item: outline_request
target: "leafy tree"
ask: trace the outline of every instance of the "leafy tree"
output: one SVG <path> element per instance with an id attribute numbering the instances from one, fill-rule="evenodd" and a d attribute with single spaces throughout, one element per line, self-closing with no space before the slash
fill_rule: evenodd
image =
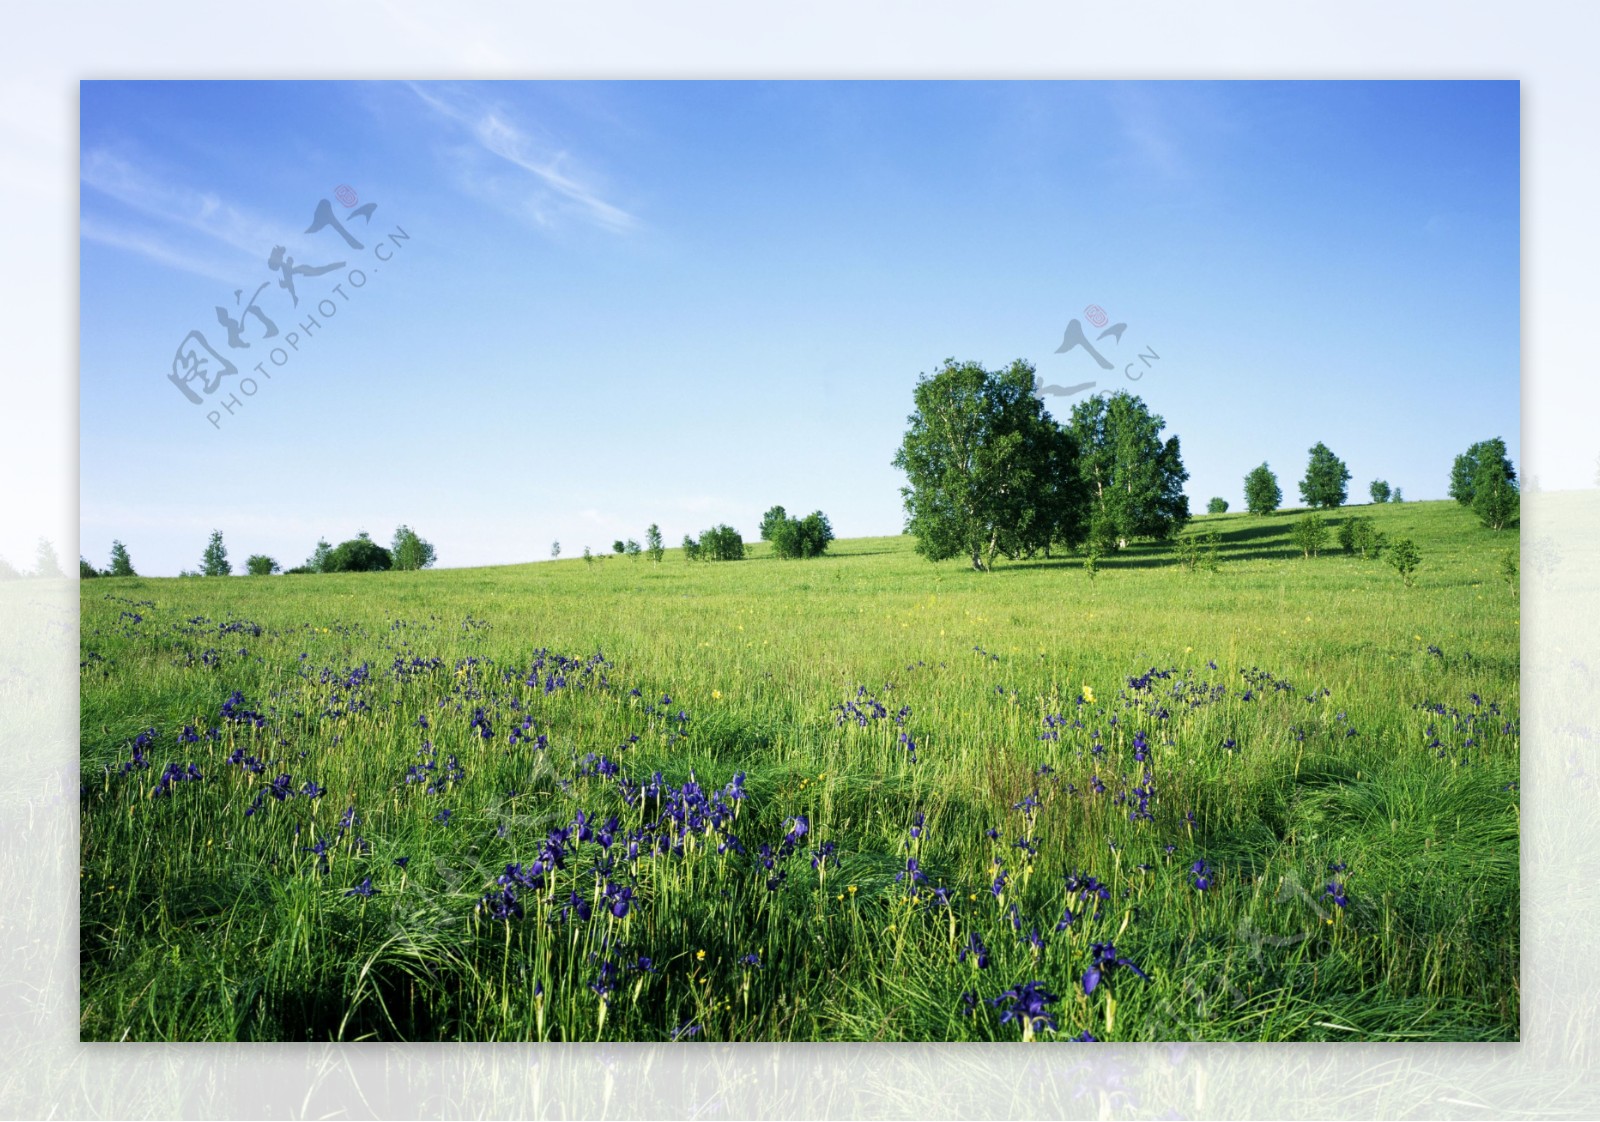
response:
<path id="1" fill-rule="evenodd" d="M 1519 591 L 1519 561 L 1517 551 L 1513 549 L 1508 549 L 1501 555 L 1500 570 L 1502 577 L 1506 580 L 1514 596 Z"/>
<path id="2" fill-rule="evenodd" d="M 936 374 L 919 378 L 907 432 L 892 463 L 907 475 L 908 486 L 902 488 L 909 532 L 916 536 L 918 553 L 933 561 L 962 556 L 980 571 L 991 568 L 998 552 L 1012 556 L 1059 541 L 1081 540 L 1082 494 L 1075 469 L 1076 451 L 1071 435 L 1049 418 L 1034 391 L 1034 367 L 1019 359 L 1003 371 L 989 372 L 977 363 L 947 360 Z"/>
<path id="3" fill-rule="evenodd" d="M 1490 460 L 1480 461 L 1477 477 L 1474 482 L 1474 495 L 1472 509 L 1486 528 L 1497 531 L 1501 530 L 1518 518 L 1520 510 L 1520 497 L 1517 484 L 1511 480 Z"/>
<path id="4" fill-rule="evenodd" d="M 1245 476 L 1244 486 L 1248 513 L 1259 515 L 1270 515 L 1280 507 L 1282 502 L 1282 493 L 1275 475 L 1270 469 L 1268 463 L 1264 462 Z"/>
<path id="5" fill-rule="evenodd" d="M 265 576 L 279 571 L 280 565 L 268 555 L 256 554 L 249 557 L 246 563 L 248 574 L 254 576 Z"/>
<path id="6" fill-rule="evenodd" d="M 1379 556 L 1385 546 L 1387 536 L 1376 528 L 1376 522 L 1369 516 L 1354 516 L 1344 520 L 1339 529 L 1338 538 L 1341 548 L 1347 553 L 1359 553 L 1363 559 L 1371 560 Z"/>
<path id="7" fill-rule="evenodd" d="M 1228 501 L 1220 497 L 1213 497 L 1208 502 L 1207 509 L 1208 513 L 1214 515 L 1226 513 L 1229 508 Z"/>
<path id="8" fill-rule="evenodd" d="M 646 551 L 652 563 L 659 564 L 664 554 L 664 548 L 662 536 L 658 525 L 652 524 L 647 530 L 646 539 Z"/>
<path id="9" fill-rule="evenodd" d="M 1298 484 L 1302 499 L 1309 507 L 1330 509 L 1340 507 L 1347 499 L 1347 484 L 1351 476 L 1347 467 L 1325 444 L 1319 442 L 1311 448 L 1306 477 Z"/>
<path id="10" fill-rule="evenodd" d="M 330 567 L 330 561 L 333 549 L 332 545 L 325 540 L 320 538 L 313 552 L 304 565 L 304 569 L 313 573 L 325 573 L 333 571 Z"/>
<path id="11" fill-rule="evenodd" d="M 325 572 L 366 572 L 389 571 L 393 566 L 393 559 L 390 551 L 372 541 L 369 535 L 364 530 L 356 538 L 344 542 L 333 548 L 328 558 Z"/>
<path id="12" fill-rule="evenodd" d="M 1396 487 L 1392 493 L 1390 501 L 1397 504 L 1403 502 L 1402 488 Z"/>
<path id="13" fill-rule="evenodd" d="M 619 555 L 623 554 L 625 551 L 625 543 L 621 540 L 615 540 L 613 544 L 613 552 Z"/>
<path id="14" fill-rule="evenodd" d="M 1181 488 L 1188 475 L 1182 464 L 1178 437 L 1160 440 L 1163 418 L 1150 412 L 1141 398 L 1120 390 L 1108 398 L 1094 397 L 1073 407 L 1070 425 L 1089 505 L 1090 534 L 1106 548 L 1120 548 L 1135 537 L 1165 540 L 1181 530 L 1190 518 L 1187 498 Z"/>
<path id="15" fill-rule="evenodd" d="M 702 532 L 695 554 L 700 559 L 712 561 L 744 560 L 745 550 L 742 536 L 735 530 L 723 523 Z M 686 550 L 689 542 L 686 538 Z"/>
<path id="16" fill-rule="evenodd" d="M 772 541 L 776 532 L 780 526 L 788 521 L 788 517 L 784 507 L 780 505 L 774 505 L 763 516 L 759 528 L 760 538 L 764 541 Z"/>
<path id="17" fill-rule="evenodd" d="M 1509 460 L 1504 440 L 1498 437 L 1488 440 L 1476 442 L 1464 453 L 1455 457 L 1452 467 L 1448 494 L 1462 505 L 1473 507 L 1480 471 L 1486 461 L 1499 470 L 1507 482 L 1516 483 L 1516 474 Z"/>
<path id="18" fill-rule="evenodd" d="M 436 555 L 433 545 L 420 537 L 408 526 L 403 524 L 395 530 L 390 549 L 394 570 L 415 571 L 430 567 L 435 563 Z"/>
<path id="19" fill-rule="evenodd" d="M 221 530 L 214 530 L 202 557 L 201 572 L 206 577 L 231 575 L 232 567 L 228 560 Z"/>
<path id="20" fill-rule="evenodd" d="M 627 539 L 624 551 L 626 555 L 637 560 L 642 551 L 640 545 L 635 539 Z"/>
<path id="21" fill-rule="evenodd" d="M 558 540 L 552 542 L 550 555 L 553 560 L 559 558 L 561 551 L 561 547 Z"/>
<path id="22" fill-rule="evenodd" d="M 699 542 L 690 535 L 686 534 L 682 543 L 682 547 L 686 560 L 693 561 L 699 560 L 701 555 L 701 546 Z"/>
<path id="23" fill-rule="evenodd" d="M 109 567 L 105 575 L 116 576 L 137 576 L 131 563 L 131 559 L 125 545 L 118 540 L 114 540 L 112 544 Z"/>
<path id="24" fill-rule="evenodd" d="M 1372 502 L 1376 504 L 1388 502 L 1392 492 L 1389 484 L 1383 480 L 1374 480 L 1370 485 L 1369 490 Z"/>
<path id="25" fill-rule="evenodd" d="M 1407 587 L 1412 585 L 1415 571 L 1420 564 L 1421 554 L 1410 538 L 1401 538 L 1390 547 L 1388 559 L 1390 564 L 1395 567 Z"/>
<path id="26" fill-rule="evenodd" d="M 80 579 L 91 579 L 100 577 L 104 575 L 85 559 L 80 554 Z"/>
<path id="27" fill-rule="evenodd" d="M 819 510 L 801 519 L 786 518 L 772 527 L 772 541 L 775 555 L 780 558 L 808 558 L 823 555 L 834 536 L 831 526 L 825 514 Z"/>
<path id="28" fill-rule="evenodd" d="M 58 579 L 65 576 L 53 546 L 47 539 L 40 537 L 37 543 L 34 569 L 30 575 L 36 578 Z"/>
<path id="29" fill-rule="evenodd" d="M 587 565 L 592 566 L 594 562 L 594 557 L 589 546 L 586 545 L 583 550 L 582 558 Z"/>
<path id="30" fill-rule="evenodd" d="M 1292 529 L 1292 539 L 1297 547 L 1301 548 L 1306 559 L 1316 556 L 1325 545 L 1328 534 L 1326 523 L 1319 514 L 1310 513 L 1297 520 Z"/>
<path id="31" fill-rule="evenodd" d="M 0 558 L 0 580 L 8 581 L 22 579 L 23 574 L 18 571 L 15 567 L 3 558 Z"/>

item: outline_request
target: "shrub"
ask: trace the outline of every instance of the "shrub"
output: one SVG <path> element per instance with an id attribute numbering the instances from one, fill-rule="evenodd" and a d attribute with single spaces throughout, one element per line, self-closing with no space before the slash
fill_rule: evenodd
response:
<path id="1" fill-rule="evenodd" d="M 834 537 L 829 520 L 822 511 L 814 511 L 803 519 L 784 518 L 771 527 L 770 539 L 777 557 L 786 559 L 815 557 L 823 554 Z M 783 509 L 775 506 L 774 511 Z"/>
<path id="2" fill-rule="evenodd" d="M 387 571 L 393 567 L 393 559 L 389 551 L 371 540 L 369 535 L 363 531 L 356 538 L 342 543 L 330 551 L 323 572 L 366 572 Z"/>
<path id="3" fill-rule="evenodd" d="M 1377 529 L 1375 521 L 1369 516 L 1358 516 L 1345 519 L 1339 529 L 1338 538 L 1340 546 L 1346 553 L 1359 554 L 1363 559 L 1370 560 L 1377 558 L 1385 547 L 1386 535 Z"/>
<path id="4" fill-rule="evenodd" d="M 1390 547 L 1388 559 L 1389 563 L 1394 566 L 1406 585 L 1409 588 L 1413 582 L 1413 576 L 1421 561 L 1421 555 L 1416 546 L 1409 538 L 1401 538 Z"/>
<path id="5" fill-rule="evenodd" d="M 1209 500 L 1207 507 L 1208 513 L 1213 515 L 1226 513 L 1229 508 L 1228 501 L 1220 497 L 1214 497 Z"/>
<path id="6" fill-rule="evenodd" d="M 1218 572 L 1220 565 L 1220 534 L 1214 528 L 1206 532 L 1202 537 L 1203 554 L 1201 560 L 1202 567 L 1211 572 Z"/>
<path id="7" fill-rule="evenodd" d="M 1184 571 L 1193 572 L 1198 568 L 1201 556 L 1199 534 L 1186 534 L 1178 538 L 1175 543 L 1175 555 L 1179 565 Z"/>
<path id="8" fill-rule="evenodd" d="M 1310 558 L 1316 555 L 1325 546 L 1329 530 L 1324 520 L 1320 515 L 1313 513 L 1301 517 L 1294 525 L 1291 535 L 1296 546 L 1301 548 L 1305 557 Z"/>
<path id="9" fill-rule="evenodd" d="M 737 531 L 722 523 L 701 533 L 698 554 L 701 559 L 713 561 L 743 560 L 745 554 L 743 540 Z"/>
<path id="10" fill-rule="evenodd" d="M 249 557 L 246 563 L 248 574 L 254 576 L 265 576 L 279 571 L 280 565 L 268 555 L 256 554 Z"/>
<path id="11" fill-rule="evenodd" d="M 1519 589 L 1519 565 L 1517 551 L 1513 549 L 1507 549 L 1502 555 L 1500 565 L 1501 576 L 1505 579 L 1515 595 Z"/>

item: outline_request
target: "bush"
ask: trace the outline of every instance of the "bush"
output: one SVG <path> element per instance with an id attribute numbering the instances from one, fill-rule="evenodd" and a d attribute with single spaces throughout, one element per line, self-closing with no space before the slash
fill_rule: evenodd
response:
<path id="1" fill-rule="evenodd" d="M 1226 513 L 1229 508 L 1228 502 L 1224 499 L 1220 497 L 1214 497 L 1209 500 L 1207 508 L 1208 513 L 1213 515 Z"/>
<path id="2" fill-rule="evenodd" d="M 280 565 L 268 555 L 257 554 L 249 557 L 246 562 L 248 575 L 257 576 L 265 576 L 279 571 Z"/>
<path id="3" fill-rule="evenodd" d="M 1369 487 L 1369 492 L 1373 503 L 1384 503 L 1389 501 L 1391 494 L 1390 484 L 1383 480 L 1374 480 Z"/>
<path id="4" fill-rule="evenodd" d="M 698 555 L 702 560 L 717 561 L 743 560 L 745 554 L 744 545 L 741 535 L 734 529 L 724 524 L 720 524 L 703 532 L 698 545 Z"/>
<path id="5" fill-rule="evenodd" d="M 1394 543 L 1389 552 L 1388 561 L 1397 571 L 1408 588 L 1412 585 L 1414 573 L 1420 564 L 1421 555 L 1414 543 L 1408 538 L 1402 538 Z"/>
<path id="6" fill-rule="evenodd" d="M 817 557 L 823 554 L 834 537 L 829 520 L 822 511 L 816 511 L 802 519 L 783 518 L 772 526 L 769 538 L 773 545 L 775 556 L 786 559 Z M 772 511 L 782 511 L 782 507 L 774 507 Z"/>
<path id="7" fill-rule="evenodd" d="M 1375 521 L 1366 515 L 1348 518 L 1341 524 L 1338 535 L 1339 544 L 1346 553 L 1359 554 L 1363 559 L 1370 560 L 1377 558 L 1385 547 L 1386 535 L 1377 529 Z"/>
<path id="8" fill-rule="evenodd" d="M 1515 595 L 1519 589 L 1519 563 L 1517 551 L 1513 549 L 1508 549 L 1502 554 L 1500 566 L 1501 575 L 1505 579 Z"/>
<path id="9" fill-rule="evenodd" d="M 389 551 L 373 542 L 366 532 L 361 532 L 357 538 L 344 542 L 333 548 L 328 556 L 324 572 L 368 572 L 387 571 L 393 567 L 393 559 Z"/>
<path id="10" fill-rule="evenodd" d="M 1200 547 L 1199 536 L 1195 534 L 1188 534 L 1179 537 L 1175 543 L 1175 556 L 1180 567 L 1187 572 L 1193 572 L 1198 568 L 1200 560 Z"/>
<path id="11" fill-rule="evenodd" d="M 620 555 L 625 552 L 625 543 L 621 540 L 614 540 L 612 548 L 614 553 Z"/>
<path id="12" fill-rule="evenodd" d="M 1316 556 L 1325 545 L 1328 535 L 1327 525 L 1321 516 L 1313 513 L 1305 515 L 1296 522 L 1292 531 L 1292 537 L 1296 546 L 1302 549 L 1304 555 L 1307 559 Z"/>
<path id="13" fill-rule="evenodd" d="M 91 579 L 101 577 L 103 574 L 92 566 L 87 560 L 80 556 L 80 579 Z"/>

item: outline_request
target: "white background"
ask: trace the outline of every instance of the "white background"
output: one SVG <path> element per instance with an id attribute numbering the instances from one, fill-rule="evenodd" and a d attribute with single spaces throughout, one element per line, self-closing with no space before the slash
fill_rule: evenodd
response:
<path id="1" fill-rule="evenodd" d="M 0 316 L 4 317 L 0 394 L 0 465 L 6 485 L 0 556 L 27 560 L 38 537 L 51 538 L 65 567 L 77 552 L 77 81 L 87 78 L 537 77 L 1506 78 L 1523 82 L 1523 476 L 1541 482 L 1524 509 L 1523 1044 L 1464 1046 L 887 1046 L 301 1047 L 78 1045 L 76 935 L 76 589 L 69 581 L 8 586 L 0 610 L 0 1116 L 127 1117 L 638 1117 L 1600 1117 L 1593 1010 L 1599 1005 L 1595 743 L 1600 499 L 1595 484 L 1600 408 L 1594 377 L 1596 105 L 1600 105 L 1600 6 L 1550 3 L 1151 3 L 658 3 L 280 3 L 10 3 L 0 21 Z"/>

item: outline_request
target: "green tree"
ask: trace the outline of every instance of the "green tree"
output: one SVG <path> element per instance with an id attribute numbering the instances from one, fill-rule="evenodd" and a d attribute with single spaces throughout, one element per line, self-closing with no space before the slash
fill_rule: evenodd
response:
<path id="1" fill-rule="evenodd" d="M 1191 516 L 1182 486 L 1189 476 L 1182 464 L 1178 437 L 1174 436 L 1163 442 L 1159 435 L 1165 423 L 1161 416 L 1151 413 L 1141 398 L 1120 390 L 1108 398 L 1094 397 L 1073 407 L 1070 425 L 1089 505 L 1090 534 L 1105 548 L 1121 548 L 1134 538 L 1167 539 L 1182 529 Z"/>
<path id="2" fill-rule="evenodd" d="M 34 571 L 30 575 L 37 578 L 61 578 L 65 576 L 53 546 L 47 539 L 40 537 L 37 542 Z"/>
<path id="3" fill-rule="evenodd" d="M 1228 501 L 1220 497 L 1214 497 L 1208 501 L 1207 508 L 1208 513 L 1214 515 L 1226 513 L 1229 508 Z"/>
<path id="4" fill-rule="evenodd" d="M 1401 538 L 1390 547 L 1388 558 L 1390 564 L 1395 567 L 1407 587 L 1412 585 L 1415 571 L 1419 567 L 1421 558 L 1420 552 L 1410 538 Z"/>
<path id="5" fill-rule="evenodd" d="M 784 507 L 780 505 L 774 505 L 763 515 L 759 529 L 760 538 L 764 541 L 772 541 L 779 527 L 788 521 L 788 517 Z"/>
<path id="6" fill-rule="evenodd" d="M 1398 487 L 1395 487 L 1392 493 L 1390 501 L 1393 503 L 1400 503 L 1404 502 L 1402 489 Z"/>
<path id="7" fill-rule="evenodd" d="M 550 555 L 552 559 L 558 559 L 561 552 L 561 546 L 559 540 L 552 542 Z"/>
<path id="8" fill-rule="evenodd" d="M 333 548 L 328 558 L 326 572 L 366 572 L 389 571 L 393 566 L 393 559 L 390 551 L 372 541 L 369 535 L 364 530 L 356 538 L 344 542 Z"/>
<path id="9" fill-rule="evenodd" d="M 625 552 L 625 543 L 620 539 L 614 541 L 612 549 L 614 553 L 620 555 Z"/>
<path id="10" fill-rule="evenodd" d="M 231 575 L 232 568 L 227 558 L 227 552 L 223 542 L 223 536 L 220 530 L 214 530 L 202 557 L 201 574 L 206 577 Z"/>
<path id="11" fill-rule="evenodd" d="M 128 551 L 124 544 L 118 540 L 114 540 L 112 544 L 109 567 L 106 575 L 115 576 L 133 576 L 137 575 L 132 565 Z"/>
<path id="12" fill-rule="evenodd" d="M 1375 480 L 1370 484 L 1369 491 L 1373 503 L 1387 503 L 1391 496 L 1391 487 L 1385 480 Z"/>
<path id="13" fill-rule="evenodd" d="M 908 531 L 917 538 L 917 551 L 932 561 L 964 556 L 976 570 L 990 569 L 998 552 L 1012 555 L 1080 537 L 1081 488 L 1075 477 L 1075 447 L 1069 434 L 1049 418 L 1034 391 L 1034 367 L 1019 359 L 1003 371 L 989 372 L 977 363 L 948 360 L 934 375 L 919 377 L 907 431 L 893 462 L 908 478 L 903 491 Z"/>
<path id="14" fill-rule="evenodd" d="M 1520 497 L 1518 488 L 1508 464 L 1503 466 L 1486 456 L 1479 461 L 1477 473 L 1474 479 L 1472 509 L 1486 528 L 1497 531 L 1503 529 L 1518 518 L 1520 511 Z"/>
<path id="15" fill-rule="evenodd" d="M 682 548 L 686 560 L 691 561 L 699 560 L 701 555 L 701 546 L 699 542 L 690 535 L 686 534 L 683 539 Z"/>
<path id="16" fill-rule="evenodd" d="M 724 524 L 719 524 L 702 532 L 695 554 L 700 559 L 712 561 L 744 560 L 745 549 L 742 537 L 736 530 Z M 686 550 L 689 542 L 686 538 Z"/>
<path id="17" fill-rule="evenodd" d="M 631 558 L 637 559 L 640 555 L 642 551 L 640 544 L 635 540 L 630 538 L 626 541 L 624 550 L 625 554 Z"/>
<path id="18" fill-rule="evenodd" d="M 1309 507 L 1331 509 L 1341 506 L 1347 499 L 1347 484 L 1351 476 L 1344 462 L 1322 443 L 1318 442 L 1311 449 L 1306 475 L 1299 485 L 1302 499 Z"/>
<path id="19" fill-rule="evenodd" d="M 329 567 L 333 546 L 325 539 L 319 539 L 313 553 L 306 562 L 304 568 L 312 573 L 324 573 L 334 571 Z"/>
<path id="20" fill-rule="evenodd" d="M 84 558 L 80 554 L 80 571 L 79 575 L 80 579 L 92 579 L 100 577 L 104 574 L 98 570 Z"/>
<path id="21" fill-rule="evenodd" d="M 433 545 L 421 538 L 408 526 L 403 524 L 395 530 L 390 549 L 394 570 L 415 571 L 430 567 L 435 563 L 436 555 Z"/>
<path id="22" fill-rule="evenodd" d="M 1296 546 L 1302 549 L 1305 558 L 1315 557 L 1326 544 L 1328 529 L 1324 520 L 1319 514 L 1310 513 L 1297 520 L 1292 529 L 1292 538 Z"/>
<path id="23" fill-rule="evenodd" d="M 249 557 L 246 563 L 248 574 L 254 576 L 265 576 L 279 571 L 280 565 L 269 556 L 262 554 L 256 554 Z"/>
<path id="24" fill-rule="evenodd" d="M 1263 463 L 1246 475 L 1244 482 L 1247 510 L 1253 515 L 1270 515 L 1280 508 L 1282 501 L 1282 493 L 1275 475 L 1270 469 L 1267 463 Z"/>
<path id="25" fill-rule="evenodd" d="M 659 564 L 664 554 L 664 546 L 661 532 L 658 525 L 652 524 L 647 530 L 646 539 L 646 551 L 652 563 Z"/>
<path id="26" fill-rule="evenodd" d="M 803 519 L 785 518 L 771 527 L 771 538 L 774 555 L 783 559 L 808 558 L 822 555 L 834 538 L 831 525 L 825 514 L 819 510 L 811 513 Z"/>

